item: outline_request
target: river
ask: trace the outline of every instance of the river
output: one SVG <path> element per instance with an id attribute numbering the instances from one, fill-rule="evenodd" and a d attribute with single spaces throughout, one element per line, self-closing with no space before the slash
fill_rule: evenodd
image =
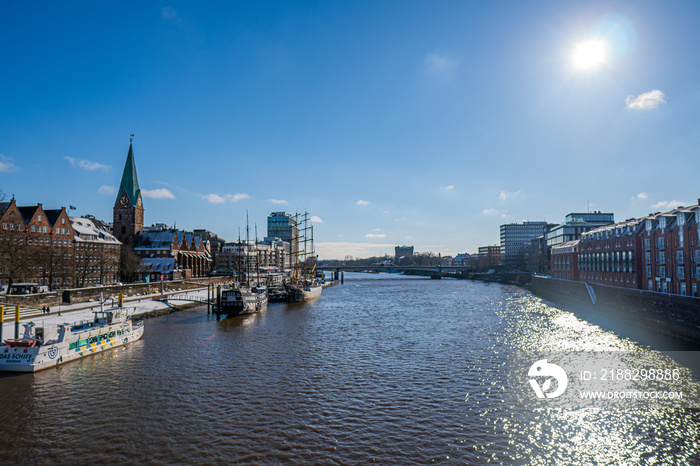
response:
<path id="1" fill-rule="evenodd" d="M 0 375 L 0 457 L 4 463 L 57 464 L 222 464 L 231 462 L 321 464 L 689 464 L 700 463 L 700 410 L 669 407 L 654 409 L 556 409 L 515 403 L 503 392 L 513 369 L 506 359 L 514 351 L 548 348 L 571 351 L 628 351 L 652 354 L 647 345 L 631 336 L 553 307 L 519 287 L 454 280 L 433 280 L 395 275 L 346 274 L 345 283 L 325 290 L 322 297 L 310 303 L 272 305 L 261 314 L 218 322 L 201 307 L 147 320 L 144 338 L 128 346 L 34 374 Z"/>

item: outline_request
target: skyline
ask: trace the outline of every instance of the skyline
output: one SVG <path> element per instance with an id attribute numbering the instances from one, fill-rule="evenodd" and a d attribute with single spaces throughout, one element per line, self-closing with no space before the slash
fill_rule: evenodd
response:
<path id="1" fill-rule="evenodd" d="M 0 57 L 10 72 L 1 74 L 0 187 L 21 205 L 77 206 L 70 214 L 91 214 L 109 222 L 132 132 L 137 171 L 144 198 L 145 225 L 160 222 L 186 229 L 205 228 L 232 242 L 249 211 L 252 225 L 265 232 L 267 214 L 276 211 L 307 211 L 317 219 L 314 238 L 321 259 L 393 254 L 394 245 L 412 244 L 417 251 L 452 255 L 499 243 L 499 225 L 526 220 L 561 223 L 569 212 L 612 211 L 618 221 L 697 202 L 698 192 L 693 187 L 700 127 L 695 110 L 700 100 L 699 59 L 691 48 L 700 38 L 694 23 L 700 7 L 692 2 L 551 2 L 491 4 L 448 2 L 437 5 L 419 2 L 287 4 L 217 3 L 196 6 L 181 2 L 148 5 L 132 2 L 116 5 L 38 3 L 33 5 L 0 3 Z M 576 57 L 581 45 L 592 39 L 603 39 L 606 55 L 583 67 Z"/>

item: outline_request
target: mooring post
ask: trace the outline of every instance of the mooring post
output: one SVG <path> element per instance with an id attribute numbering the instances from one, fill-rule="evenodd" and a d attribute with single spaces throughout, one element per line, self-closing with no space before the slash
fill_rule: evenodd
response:
<path id="1" fill-rule="evenodd" d="M 211 308 L 210 287 L 211 288 L 212 285 L 209 283 L 207 285 L 207 313 L 210 314 Z"/>
<path id="2" fill-rule="evenodd" d="M 16 304 L 15 311 L 15 339 L 19 339 L 19 332 L 20 312 L 20 306 Z"/>
<path id="3" fill-rule="evenodd" d="M 341 271 L 341 284 L 344 284 L 344 271 Z"/>
<path id="4" fill-rule="evenodd" d="M 221 285 L 220 285 L 218 286 L 217 287 L 217 303 L 216 305 L 218 310 L 221 308 Z"/>
<path id="5" fill-rule="evenodd" d="M 4 324 L 4 306 L 0 306 L 0 345 L 2 344 L 3 340 L 2 336 Z"/>

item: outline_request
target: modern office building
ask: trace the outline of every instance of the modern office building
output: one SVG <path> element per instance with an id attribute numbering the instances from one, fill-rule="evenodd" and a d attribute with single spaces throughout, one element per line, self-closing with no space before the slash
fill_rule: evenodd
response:
<path id="1" fill-rule="evenodd" d="M 564 222 L 559 225 L 552 227 L 545 235 L 546 245 L 550 248 L 555 245 L 575 240 L 580 238 L 582 233 L 589 231 L 602 226 L 614 223 L 614 213 L 603 213 L 598 211 L 587 213 L 571 213 L 566 216 Z"/>
<path id="2" fill-rule="evenodd" d="M 500 226 L 500 253 L 501 263 L 507 266 L 525 268 L 526 266 L 527 250 L 532 240 L 547 233 L 555 225 L 542 221 L 533 222 L 527 221 L 522 223 L 517 223 L 505 224 Z"/>

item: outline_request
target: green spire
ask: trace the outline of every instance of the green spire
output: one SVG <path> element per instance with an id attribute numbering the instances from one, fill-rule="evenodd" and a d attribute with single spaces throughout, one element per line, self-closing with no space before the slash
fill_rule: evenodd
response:
<path id="1" fill-rule="evenodd" d="M 122 192 L 126 191 L 132 205 L 135 206 L 140 192 L 134 159 L 134 156 L 131 141 L 120 185 L 118 192 L 118 196 L 121 196 Z"/>

